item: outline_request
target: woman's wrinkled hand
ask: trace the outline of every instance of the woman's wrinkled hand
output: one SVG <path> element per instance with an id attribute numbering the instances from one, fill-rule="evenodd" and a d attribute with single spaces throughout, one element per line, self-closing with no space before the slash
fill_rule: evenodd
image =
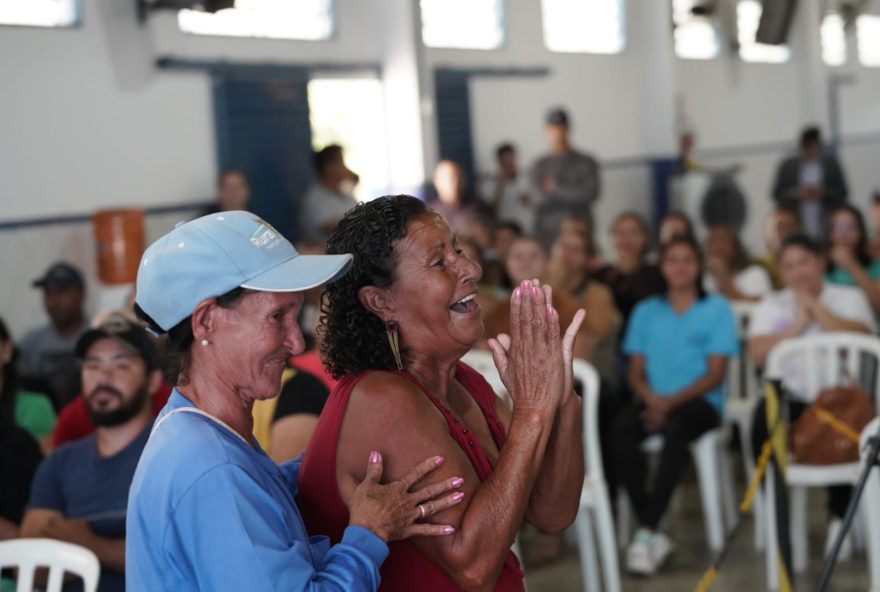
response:
<path id="1" fill-rule="evenodd" d="M 526 281 L 515 290 L 511 297 L 510 336 L 503 334 L 488 342 L 500 376 L 514 403 L 514 412 L 556 412 L 559 406 L 571 393 L 573 383 L 571 366 L 574 341 L 584 317 L 584 311 L 579 311 L 563 337 L 560 333 L 558 312 L 552 307 L 552 289 L 548 286 L 539 287 L 537 280 L 530 282 Z"/>
<path id="2" fill-rule="evenodd" d="M 349 501 L 350 524 L 367 528 L 386 542 L 408 538 L 412 536 L 443 536 L 453 534 L 455 530 L 451 525 L 434 525 L 422 521 L 461 502 L 464 497 L 463 491 L 456 491 L 463 483 L 463 478 L 455 477 L 413 490 L 413 486 L 443 464 L 443 457 L 431 457 L 416 465 L 400 479 L 384 485 L 380 483 L 383 469 L 382 455 L 374 451 L 371 455 L 364 480 L 358 485 Z"/>

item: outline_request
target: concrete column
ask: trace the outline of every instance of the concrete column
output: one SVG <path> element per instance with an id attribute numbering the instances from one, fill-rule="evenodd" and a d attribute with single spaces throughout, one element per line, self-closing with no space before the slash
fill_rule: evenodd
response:
<path id="1" fill-rule="evenodd" d="M 631 4 L 627 13 L 627 52 L 636 52 L 640 57 L 639 61 L 642 84 L 640 102 L 640 111 L 644 140 L 644 151 L 650 156 L 670 156 L 676 154 L 678 146 L 678 136 L 681 130 L 677 130 L 678 94 L 677 59 L 674 54 L 673 45 L 671 3 L 667 1 L 650 1 Z"/>
<path id="2" fill-rule="evenodd" d="M 383 0 L 380 5 L 384 16 L 382 74 L 385 93 L 387 136 L 389 149 L 390 183 L 392 191 L 410 191 L 422 183 L 426 175 L 426 163 L 430 161 L 428 157 L 435 149 L 431 147 L 434 134 L 425 131 L 434 129 L 425 124 L 430 121 L 430 97 L 424 65 L 419 3 L 408 0 Z"/>
<path id="3" fill-rule="evenodd" d="M 821 2 L 798 2 L 789 37 L 789 44 L 792 49 L 792 57 L 801 73 L 800 106 L 802 110 L 802 119 L 805 124 L 812 123 L 818 124 L 829 137 L 831 132 L 829 126 L 833 118 L 829 110 L 829 86 L 831 70 L 823 62 L 820 26 L 824 14 Z M 792 130 L 793 138 L 796 130 Z"/>

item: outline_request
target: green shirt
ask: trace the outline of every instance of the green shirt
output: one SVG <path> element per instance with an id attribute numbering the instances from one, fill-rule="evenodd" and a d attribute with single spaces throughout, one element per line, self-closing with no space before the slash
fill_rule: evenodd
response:
<path id="1" fill-rule="evenodd" d="M 836 266 L 830 273 L 826 274 L 826 280 L 830 283 L 848 286 L 857 286 L 856 282 L 853 276 L 848 272 Z M 880 279 L 880 261 L 872 261 L 865 270 L 871 280 L 876 280 Z"/>
<path id="2" fill-rule="evenodd" d="M 55 427 L 56 415 L 49 397 L 44 394 L 18 390 L 15 402 L 15 423 L 29 433 L 38 440 L 51 433 Z"/>

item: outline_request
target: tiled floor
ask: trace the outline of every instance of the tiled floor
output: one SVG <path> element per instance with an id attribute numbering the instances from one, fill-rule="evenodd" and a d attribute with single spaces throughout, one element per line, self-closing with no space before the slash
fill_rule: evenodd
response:
<path id="1" fill-rule="evenodd" d="M 664 591 L 687 592 L 693 590 L 713 558 L 706 547 L 698 492 L 692 476 L 687 476 L 668 513 L 665 530 L 677 544 L 677 550 L 658 574 L 651 578 L 633 577 L 623 573 L 623 592 Z M 748 516 L 711 590 L 715 592 L 752 592 L 766 589 L 764 555 L 755 551 L 753 544 L 753 522 Z M 526 567 L 528 592 L 561 592 L 582 590 L 581 577 L 576 548 L 570 546 L 561 560 L 538 567 Z M 795 586 L 798 591 L 815 590 L 822 568 L 826 515 L 824 508 L 824 491 L 810 491 L 809 501 L 811 566 L 808 573 L 796 576 Z M 829 591 L 840 592 L 867 591 L 869 579 L 864 555 L 857 555 L 855 559 L 836 565 Z"/>

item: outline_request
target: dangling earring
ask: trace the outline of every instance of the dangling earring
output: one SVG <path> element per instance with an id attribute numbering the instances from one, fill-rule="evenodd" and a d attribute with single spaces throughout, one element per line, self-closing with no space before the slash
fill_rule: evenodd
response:
<path id="1" fill-rule="evenodd" d="M 386 324 L 386 331 L 390 347 L 399 371 L 403 371 L 404 369 L 401 357 L 399 344 L 398 327 L 396 321 L 388 321 Z"/>

